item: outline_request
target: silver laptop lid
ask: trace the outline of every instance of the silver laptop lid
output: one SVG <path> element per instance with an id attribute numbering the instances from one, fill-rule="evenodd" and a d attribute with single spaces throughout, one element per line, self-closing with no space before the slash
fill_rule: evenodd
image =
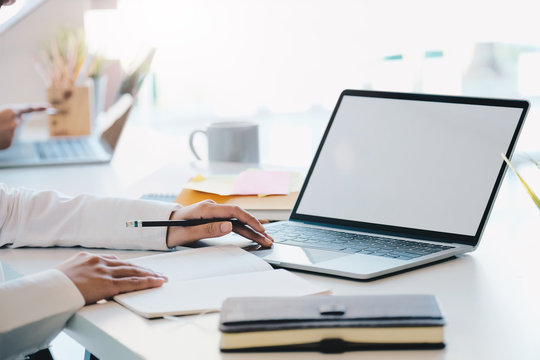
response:
<path id="1" fill-rule="evenodd" d="M 528 109 L 527 101 L 345 90 L 339 99 L 291 215 L 291 219 L 395 235 L 476 246 L 480 237 L 504 174 L 505 166 L 500 153 L 511 156 Z"/>

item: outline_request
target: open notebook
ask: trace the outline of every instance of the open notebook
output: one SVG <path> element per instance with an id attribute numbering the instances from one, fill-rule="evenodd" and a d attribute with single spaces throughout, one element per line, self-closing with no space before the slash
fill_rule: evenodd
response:
<path id="1" fill-rule="evenodd" d="M 185 250 L 133 259 L 130 262 L 164 274 L 170 280 L 161 287 L 114 296 L 114 300 L 143 317 L 154 318 L 169 315 L 184 315 L 219 311 L 224 300 L 229 297 L 248 296 L 296 296 L 329 293 L 329 290 L 318 286 L 284 269 L 275 270 L 263 260 L 240 248 L 228 245 Z"/>

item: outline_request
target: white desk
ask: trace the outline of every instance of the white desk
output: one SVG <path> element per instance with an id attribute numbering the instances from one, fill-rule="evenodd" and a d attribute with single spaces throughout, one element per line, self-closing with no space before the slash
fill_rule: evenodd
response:
<path id="1" fill-rule="evenodd" d="M 82 308 L 69 322 L 66 332 L 99 358 L 106 359 L 124 359 L 139 358 L 162 359 L 176 358 L 191 359 L 267 359 L 284 358 L 311 359 L 317 358 L 370 359 L 405 358 L 410 359 L 540 359 L 540 283 L 538 279 L 540 272 L 540 214 L 513 176 L 507 176 L 479 248 L 476 252 L 447 262 L 371 282 L 360 282 L 303 273 L 299 275 L 333 290 L 334 294 L 371 294 L 428 293 L 437 295 L 447 322 L 445 330 L 447 349 L 434 351 L 372 352 L 354 352 L 337 355 L 326 355 L 315 353 L 301 353 L 221 354 L 218 349 L 219 333 L 217 329 L 218 314 L 213 314 L 184 318 L 180 321 L 144 319 L 111 301 Z M 121 142 L 118 156 L 111 165 L 0 170 L 0 180 L 11 186 L 22 185 L 38 188 L 54 188 L 69 193 L 88 192 L 108 195 L 126 192 L 135 182 L 143 177 L 140 162 L 131 161 L 133 151 L 142 151 Z M 76 249 L 0 249 L 0 260 L 22 274 L 32 273 L 55 265 L 80 250 Z M 123 258 L 138 256 L 146 252 L 114 251 L 96 250 L 116 254 Z M 178 180 L 171 179 L 173 188 Z"/>

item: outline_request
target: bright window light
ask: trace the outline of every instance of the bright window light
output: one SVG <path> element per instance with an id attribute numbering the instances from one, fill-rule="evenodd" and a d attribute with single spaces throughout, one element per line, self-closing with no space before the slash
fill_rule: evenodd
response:
<path id="1" fill-rule="evenodd" d="M 536 19 L 535 2 L 527 0 L 505 1 L 457 1 L 448 3 L 425 0 L 400 1 L 314 0 L 199 0 L 165 1 L 118 0 L 118 10 L 95 10 L 87 13 L 86 24 L 90 45 L 126 64 L 141 47 L 155 46 L 157 50 L 153 65 L 156 106 L 177 110 L 186 116 L 249 116 L 262 111 L 278 113 L 304 112 L 314 107 L 332 109 L 341 91 L 347 88 L 427 92 L 454 94 L 519 96 L 517 65 L 521 45 L 539 46 L 540 23 Z M 520 87 L 527 90 L 532 86 L 522 82 Z M 502 66 L 496 69 L 490 68 L 494 63 Z M 483 52 L 479 63 L 478 52 Z"/>

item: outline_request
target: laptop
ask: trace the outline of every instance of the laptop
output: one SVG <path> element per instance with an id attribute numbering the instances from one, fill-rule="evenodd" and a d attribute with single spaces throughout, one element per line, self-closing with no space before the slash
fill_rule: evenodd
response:
<path id="1" fill-rule="evenodd" d="M 0 168 L 26 167 L 34 166 L 85 164 L 106 163 L 111 161 L 119 139 L 133 104 L 133 97 L 129 94 L 124 94 L 104 115 L 103 121 L 110 125 L 99 135 L 68 137 L 60 137 L 37 141 L 15 141 L 8 149 L 0 151 Z"/>
<path id="2" fill-rule="evenodd" d="M 372 279 L 476 250 L 480 240 L 506 169 L 501 154 L 511 157 L 529 106 L 527 101 L 367 91 L 345 90 L 340 96 L 288 221 L 267 224 L 267 232 L 276 240 L 272 248 L 252 252 L 275 266 L 357 279 Z"/>

